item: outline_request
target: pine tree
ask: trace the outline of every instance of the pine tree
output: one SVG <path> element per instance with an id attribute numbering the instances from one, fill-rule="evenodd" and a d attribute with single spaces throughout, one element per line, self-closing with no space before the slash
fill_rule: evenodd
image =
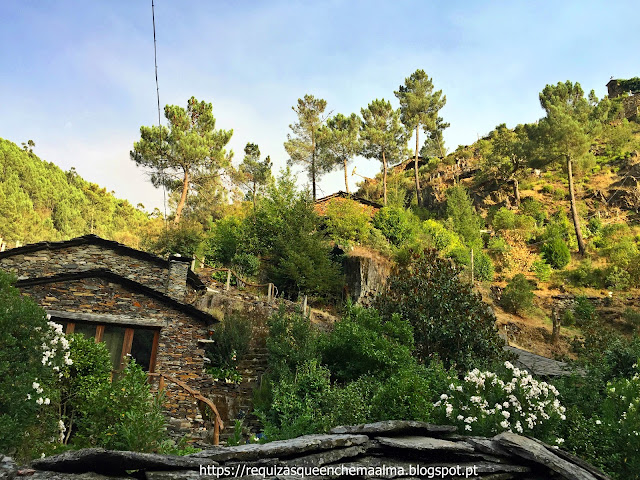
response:
<path id="1" fill-rule="evenodd" d="M 316 201 L 316 185 L 319 176 L 331 170 L 332 165 L 318 155 L 318 133 L 326 118 L 323 114 L 326 108 L 326 101 L 307 94 L 303 99 L 298 99 L 297 106 L 292 107 L 298 117 L 298 122 L 289 126 L 294 136 L 288 134 L 284 147 L 290 157 L 288 164 L 303 164 L 312 184 L 313 201 Z"/>
<path id="2" fill-rule="evenodd" d="M 158 126 L 147 127 L 143 125 L 140 129 L 141 139 L 134 143 L 134 148 L 130 153 L 130 157 L 139 166 L 145 167 L 151 170 L 151 182 L 156 187 L 164 186 L 172 190 L 180 190 L 180 196 L 177 204 L 174 222 L 178 224 L 189 193 L 198 182 L 199 177 L 205 177 L 211 175 L 218 176 L 220 170 L 227 167 L 230 163 L 232 153 L 227 154 L 225 148 L 232 136 L 234 130 L 215 130 L 216 121 L 212 111 L 212 104 L 190 97 L 186 109 L 173 105 L 165 106 L 165 115 L 170 127 Z"/>
<path id="3" fill-rule="evenodd" d="M 383 170 L 383 199 L 385 206 L 387 203 L 387 165 L 389 161 L 401 159 L 405 152 L 405 130 L 400 121 L 400 110 L 394 110 L 389 101 L 377 99 L 361 110 L 363 120 L 361 133 L 362 145 L 362 155 L 367 158 L 375 158 L 382 162 Z"/>
<path id="4" fill-rule="evenodd" d="M 440 145 L 442 144 L 441 136 L 442 132 L 450 124 L 445 124 L 438 115 L 439 110 L 446 104 L 446 96 L 441 95 L 443 90 L 433 91 L 433 82 L 423 70 L 417 69 L 412 75 L 405 79 L 405 84 L 399 86 L 399 90 L 394 92 L 400 103 L 401 121 L 408 131 L 415 130 L 416 140 L 414 170 L 417 202 L 420 206 L 420 185 L 418 171 L 419 133 L 421 126 L 430 138 L 435 137 Z M 443 151 L 440 156 L 444 156 Z"/>

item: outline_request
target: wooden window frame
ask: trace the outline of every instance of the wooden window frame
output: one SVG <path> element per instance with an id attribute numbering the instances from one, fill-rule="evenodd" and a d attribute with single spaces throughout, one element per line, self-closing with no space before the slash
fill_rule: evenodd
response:
<path id="1" fill-rule="evenodd" d="M 119 364 L 119 368 L 115 371 L 122 371 L 124 364 L 124 358 L 131 353 L 132 344 L 135 328 L 131 327 L 125 327 L 125 331 L 121 353 Z M 149 361 L 149 368 L 148 373 L 154 373 L 156 364 L 156 360 L 158 348 L 160 329 L 153 329 L 154 333 L 152 344 L 152 348 Z M 100 324 L 96 326 L 96 333 L 94 339 L 96 343 L 102 342 L 105 328 L 105 324 Z M 75 322 L 68 322 L 65 330 L 65 334 L 70 334 L 74 333 L 75 327 Z"/>

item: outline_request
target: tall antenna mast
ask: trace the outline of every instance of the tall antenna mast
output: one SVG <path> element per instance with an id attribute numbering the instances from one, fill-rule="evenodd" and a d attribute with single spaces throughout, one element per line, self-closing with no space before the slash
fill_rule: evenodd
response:
<path id="1" fill-rule="evenodd" d="M 162 148 L 162 140 L 161 117 L 160 103 L 159 92 L 158 71 L 157 62 L 157 49 L 156 34 L 155 23 L 154 0 L 152 0 L 152 18 L 153 28 L 154 50 L 154 55 L 155 77 L 157 97 L 157 103 L 158 119 L 160 142 L 160 148 Z M 164 212 L 164 216 L 165 230 L 168 226 L 167 221 L 166 190 L 164 174 L 164 167 L 162 171 L 163 199 Z"/>

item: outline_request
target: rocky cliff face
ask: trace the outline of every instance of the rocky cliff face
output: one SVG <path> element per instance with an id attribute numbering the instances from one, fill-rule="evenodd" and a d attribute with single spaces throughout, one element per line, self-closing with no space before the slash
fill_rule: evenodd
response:
<path id="1" fill-rule="evenodd" d="M 355 303 L 367 306 L 370 304 L 375 296 L 386 288 L 388 279 L 392 269 L 392 265 L 390 261 L 382 257 L 364 254 L 353 253 L 346 257 L 343 264 L 347 293 Z"/>
<path id="2" fill-rule="evenodd" d="M 462 478 L 504 480 L 544 480 L 549 479 L 582 480 L 608 480 L 607 476 L 577 457 L 533 439 L 510 433 L 503 433 L 492 438 L 459 436 L 454 433 L 455 427 L 408 421 L 387 421 L 372 424 L 334 428 L 330 434 L 305 436 L 290 440 L 230 447 L 218 447 L 183 457 L 92 449 L 73 451 L 35 461 L 30 469 L 19 469 L 9 461 L 0 462 L 0 478 L 15 479 L 26 475 L 33 480 L 47 479 L 74 480 L 135 478 L 153 480 L 211 478 L 305 478 L 326 479 L 353 476 L 359 478 Z"/>

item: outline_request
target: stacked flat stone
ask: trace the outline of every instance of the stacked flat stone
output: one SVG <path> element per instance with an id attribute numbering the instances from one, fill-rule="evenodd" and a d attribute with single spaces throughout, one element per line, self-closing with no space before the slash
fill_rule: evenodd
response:
<path id="1" fill-rule="evenodd" d="M 555 479 L 578 480 L 605 480 L 609 477 L 575 456 L 534 439 L 510 433 L 503 433 L 492 438 L 459 436 L 455 432 L 455 427 L 434 425 L 411 421 L 386 421 L 370 424 L 334 428 L 329 434 L 304 436 L 289 440 L 258 444 L 249 444 L 232 447 L 217 447 L 182 457 L 163 455 L 88 449 L 67 452 L 33 462 L 28 477 L 32 479 L 100 479 L 145 478 L 151 480 L 167 480 L 211 478 L 275 479 L 301 478 L 287 474 L 287 468 L 314 467 L 333 467 L 335 471 L 360 468 L 359 478 L 409 478 L 412 466 L 414 470 L 413 478 L 429 478 L 427 468 L 444 467 L 450 469 L 460 466 L 462 473 L 475 466 L 474 476 L 449 475 L 442 478 L 469 478 L 489 480 L 540 480 Z M 315 479 L 337 478 L 341 475 L 320 475 L 310 476 Z M 10 472 L 3 478 L 17 478 L 15 470 Z M 249 468 L 263 468 L 264 477 Z M 281 469 L 281 473 L 270 472 L 268 467 Z M 222 467 L 228 467 L 227 474 L 220 474 Z M 217 473 L 208 476 L 206 468 Z"/>

